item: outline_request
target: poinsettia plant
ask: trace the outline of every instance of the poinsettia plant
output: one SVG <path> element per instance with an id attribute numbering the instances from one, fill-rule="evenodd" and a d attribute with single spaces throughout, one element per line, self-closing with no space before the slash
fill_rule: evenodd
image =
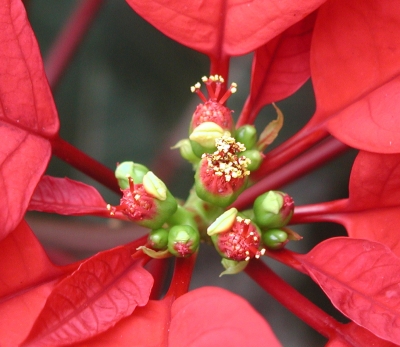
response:
<path id="1" fill-rule="evenodd" d="M 192 91 L 200 96 L 200 104 L 194 109 L 187 136 L 176 144 L 175 148 L 193 167 L 193 187 L 184 200 L 176 198 L 157 174 L 140 163 L 129 161 L 118 163 L 115 170 L 107 168 L 60 137 L 58 115 L 49 84 L 54 85 L 99 5 L 99 1 L 84 1 L 60 40 L 58 53 L 46 75 L 37 43 L 21 0 L 0 0 L 0 132 L 3 143 L 0 153 L 1 170 L 0 287 L 0 346 L 282 346 L 265 320 L 244 298 L 222 288 L 208 286 L 188 291 L 199 248 L 210 244 L 220 256 L 222 275 L 244 272 L 280 303 L 327 339 L 327 346 L 400 346 L 399 302 L 400 292 L 400 235 L 397 231 L 400 201 L 399 81 L 400 65 L 400 8 L 396 1 L 360 1 L 328 0 L 287 1 L 261 0 L 250 2 L 231 0 L 188 1 L 184 0 L 126 0 L 132 9 L 170 38 L 210 57 L 210 70 L 200 83 L 193 83 Z M 24 218 L 28 210 L 75 216 L 86 215 L 125 220 L 148 229 L 143 237 L 132 236 L 131 242 L 99 253 L 84 260 L 63 266 L 53 265 Z M 359 150 L 351 171 L 348 199 L 295 206 L 296 197 L 280 191 L 281 187 L 329 161 L 351 147 Z M 311 77 L 316 99 L 316 112 L 300 131 L 272 150 L 268 148 L 282 128 L 284 116 L 275 103 L 294 94 Z M 339 322 L 290 286 L 267 266 L 265 258 L 272 258 L 310 277 L 325 293 L 337 310 L 349 319 L 347 323 Z M 230 58 L 254 52 L 249 95 L 238 117 L 234 118 L 225 103 L 238 86 L 229 79 Z M 287 249 L 287 244 L 303 241 L 290 225 L 320 222 L 341 223 L 349 236 L 327 238 L 304 255 Z M 120 195 L 120 203 L 109 205 L 94 187 L 71 179 L 45 175 L 48 162 L 53 154 Z M 277 118 L 259 129 L 254 124 L 261 109 L 273 103 Z M 163 294 L 163 270 L 168 259 L 174 259 L 174 272 Z"/>

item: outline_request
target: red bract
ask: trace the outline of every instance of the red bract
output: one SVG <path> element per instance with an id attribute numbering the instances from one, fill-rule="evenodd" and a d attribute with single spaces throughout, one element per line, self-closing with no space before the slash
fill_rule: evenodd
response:
<path id="1" fill-rule="evenodd" d="M 398 63 L 400 58 L 400 39 L 397 33 L 400 29 L 400 8 L 395 0 L 380 2 L 369 0 L 356 3 L 341 0 L 337 1 L 329 1 L 320 8 L 314 31 L 311 52 L 311 73 L 317 101 L 317 111 L 311 122 L 312 126 L 325 121 L 328 129 L 333 135 L 350 146 L 374 152 L 391 153 L 399 152 L 400 147 L 399 133 L 400 123 L 398 115 L 400 111 L 398 90 L 400 85 L 400 67 Z"/>
<path id="2" fill-rule="evenodd" d="M 52 345 L 63 345 L 81 341 L 105 331 L 116 324 L 121 319 L 130 315 L 137 306 L 143 306 L 147 304 L 153 282 L 151 275 L 141 267 L 140 261 L 132 259 L 129 249 L 123 247 L 119 247 L 112 250 L 100 253 L 81 264 L 77 270 L 54 287 L 23 346 Z"/>
<path id="3" fill-rule="evenodd" d="M 283 99 L 289 96 L 299 89 L 306 81 L 310 76 L 310 49 L 312 32 L 316 17 L 316 13 L 312 13 L 277 36 L 264 45 L 258 48 L 255 52 L 252 69 L 251 93 L 245 105 L 237 125 L 252 123 L 263 106 Z"/>
<path id="4" fill-rule="evenodd" d="M 27 210 L 32 210 L 51 213 L 57 213 L 63 215 L 97 215 L 105 217 L 110 214 L 107 208 L 107 204 L 95 188 L 77 181 L 74 181 L 67 178 L 57 178 L 49 176 L 43 176 L 39 182 L 33 194 Z"/>
<path id="5" fill-rule="evenodd" d="M 58 121 L 57 114 L 44 72 L 41 57 L 22 4 L 20 1 L 2 0 L 0 4 L 0 56 L 1 60 L 0 69 L 0 136 L 3 140 L 0 156 L 0 171 L 2 179 L 0 185 L 1 198 L 0 209 L 0 223 L 2 227 L 0 231 L 0 239 L 4 238 L 8 233 L 16 227 L 22 218 L 28 205 L 30 197 L 35 187 L 46 167 L 51 153 L 48 138 L 53 137 L 58 131 Z"/>
<path id="6" fill-rule="evenodd" d="M 213 222 L 222 230 L 219 241 L 231 241 L 226 249 L 216 242 L 223 257 L 224 274 L 244 271 L 277 300 L 329 340 L 329 347 L 393 346 L 400 343 L 400 275 L 399 200 L 400 163 L 399 116 L 400 8 L 395 0 L 377 1 L 311 0 L 307 1 L 173 0 L 127 0 L 132 8 L 168 36 L 209 56 L 211 60 L 211 77 L 205 79 L 211 99 L 219 99 L 217 110 L 225 112 L 225 119 L 219 123 L 233 137 L 219 137 L 219 128 L 202 122 L 219 118 L 214 108 L 198 108 L 194 122 L 198 132 L 182 142 L 191 146 L 181 148 L 195 166 L 202 157 L 216 176 L 231 184 L 241 179 L 232 195 L 222 202 L 221 191 L 210 189 L 198 169 L 195 186 L 186 202 L 178 204 L 164 183 L 143 167 L 136 173 L 134 162 L 129 162 L 119 180 L 128 180 L 120 206 L 108 209 L 113 213 L 124 210 L 137 222 L 135 206 L 146 207 L 143 196 L 168 204 L 157 224 L 152 213 L 146 217 L 156 242 L 142 238 L 65 267 L 53 266 L 28 226 L 22 219 L 26 209 L 69 215 L 91 215 L 110 217 L 106 202 L 93 187 L 65 178 L 43 177 L 51 152 L 119 193 L 113 173 L 58 137 L 58 118 L 44 72 L 39 51 L 21 2 L 17 0 L 0 0 L 0 136 L 3 141 L 0 155 L 1 229 L 0 236 L 0 345 L 10 347 L 63 346 L 88 347 L 127 346 L 280 346 L 267 323 L 245 300 L 225 290 L 209 286 L 189 291 L 190 279 L 195 263 L 199 239 L 210 242 L 205 233 Z M 287 241 L 301 238 L 284 223 L 269 226 L 251 209 L 244 211 L 265 190 L 276 189 L 323 163 L 345 148 L 333 138 L 312 147 L 328 135 L 328 131 L 346 144 L 363 149 L 353 165 L 348 199 L 297 207 L 291 223 L 325 221 L 342 223 L 351 237 L 324 240 L 304 256 L 284 249 L 277 251 L 265 248 L 270 237 L 284 232 Z M 242 125 L 252 124 L 263 106 L 295 93 L 311 73 L 317 101 L 316 113 L 304 129 L 269 154 L 260 153 L 271 141 L 260 138 L 255 127 Z M 325 292 L 335 306 L 352 321 L 347 324 L 339 323 L 281 279 L 260 260 L 252 260 L 250 252 L 258 258 L 265 254 L 309 275 Z M 229 81 L 229 57 L 254 52 L 250 94 L 235 129 L 230 113 L 224 107 L 226 86 L 220 75 Z M 162 278 L 166 264 L 161 260 L 149 263 L 149 272 L 142 267 L 152 257 L 162 259 L 176 255 L 174 272 L 167 294 L 161 300 Z M 257 166 L 250 169 L 251 160 L 227 149 L 228 142 L 237 144 L 235 136 L 244 138 L 247 153 L 257 160 Z M 248 250 L 239 256 L 239 241 L 224 231 L 236 220 Z M 266 201 L 268 214 L 280 214 L 282 206 L 273 199 Z M 225 207 L 233 202 L 244 218 L 231 220 L 232 214 L 224 212 Z M 278 119 L 267 137 L 274 138 L 281 127 L 283 116 L 277 108 Z M 99 1 L 88 0 L 82 8 L 97 10 Z M 240 195 L 249 174 L 252 187 Z M 208 82 L 219 80 L 214 91 Z M 180 247 L 191 252 L 173 252 Z M 193 90 L 201 95 L 196 84 Z"/>
<path id="7" fill-rule="evenodd" d="M 400 192 L 398 188 L 400 176 L 400 154 L 380 154 L 361 151 L 355 160 L 351 174 L 349 188 L 349 199 L 308 206 L 304 206 L 297 209 L 294 222 L 330 221 L 339 223 L 345 226 L 349 236 L 379 242 L 390 247 L 394 253 L 400 256 L 400 235 L 396 232 L 397 226 L 400 221 Z M 306 215 L 302 214 L 307 211 Z"/>
<path id="8" fill-rule="evenodd" d="M 127 0 L 128 4 L 140 15 L 165 34 L 177 41 L 192 48 L 208 55 L 214 59 L 220 59 L 227 56 L 239 55 L 247 53 L 259 47 L 310 13 L 325 1 L 323 0 L 301 1 L 289 1 L 283 2 L 271 0 L 265 1 L 260 0 L 249 2 L 244 2 L 236 0 L 226 0 L 190 1 L 182 0 L 176 1 L 172 0 L 150 1 Z"/>
<path id="9" fill-rule="evenodd" d="M 35 319 L 43 307 L 48 296 L 56 285 L 58 279 L 63 277 L 66 273 L 66 269 L 56 267 L 51 263 L 27 224 L 23 220 L 7 237 L 0 242 L 1 265 L 0 270 L 0 333 L 2 346 L 9 347 L 14 347 L 18 345 L 28 333 Z"/>
<path id="10" fill-rule="evenodd" d="M 364 238 L 382 243 L 388 246 L 400 257 L 400 236 L 397 230 L 400 219 L 400 193 L 399 189 L 400 171 L 400 154 L 377 154 L 366 152 L 360 152 L 354 164 L 350 180 L 350 184 L 349 205 L 347 209 L 352 213 L 346 213 L 340 214 L 339 219 L 344 225 L 348 231 L 349 235 L 353 237 Z"/>
<path id="11" fill-rule="evenodd" d="M 114 345 L 125 347 L 138 347 L 147 346 L 162 347 L 166 346 L 183 347 L 200 347 L 207 346 L 214 347 L 226 346 L 237 347 L 246 346 L 253 347 L 265 344 L 272 347 L 277 347 L 281 346 L 265 321 L 245 300 L 234 294 L 220 288 L 210 287 L 205 287 L 191 291 L 174 301 L 168 297 L 160 301 L 150 301 L 146 309 L 137 309 L 134 314 L 117 324 L 115 328 L 101 335 L 96 339 L 89 340 L 83 344 L 74 345 L 74 347 L 100 347 Z"/>
<path id="12" fill-rule="evenodd" d="M 322 288 L 337 308 L 353 321 L 382 338 L 396 343 L 400 341 L 399 305 L 400 289 L 399 285 L 400 279 L 400 259 L 393 254 L 387 246 L 365 240 L 346 238 L 335 238 L 322 242 L 306 255 L 296 257 L 311 276 Z"/>

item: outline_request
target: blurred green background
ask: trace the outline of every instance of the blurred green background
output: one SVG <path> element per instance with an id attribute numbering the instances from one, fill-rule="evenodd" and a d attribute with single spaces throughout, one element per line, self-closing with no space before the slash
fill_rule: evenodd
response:
<path id="1" fill-rule="evenodd" d="M 118 162 L 129 160 L 142 163 L 156 169 L 156 173 L 163 178 L 168 162 L 175 161 L 177 170 L 168 182 L 169 189 L 178 197 L 185 198 L 193 182 L 191 166 L 168 148 L 187 135 L 187 128 L 192 114 L 200 99 L 190 93 L 190 87 L 209 71 L 208 58 L 169 39 L 136 15 L 123 0 L 105 1 L 99 13 L 54 94 L 61 122 L 61 137 L 112 169 Z M 227 288 L 246 297 L 268 321 L 285 347 L 309 347 L 326 345 L 325 339 L 309 328 L 266 294 L 244 274 L 218 277 L 222 269 L 219 258 L 214 249 L 202 247 L 191 287 L 215 285 Z M 32 213 L 29 220 L 35 232 L 52 255 L 60 261 L 70 261 L 134 239 L 139 231 L 130 225 L 89 218 L 53 218 Z M 293 196 L 297 205 L 313 203 L 346 197 L 349 173 L 355 153 L 349 153 L 283 189 Z M 45 60 L 62 27 L 80 1 L 62 1 L 30 0 L 28 4 L 29 17 Z M 273 147 L 288 138 L 304 125 L 314 112 L 315 106 L 311 82 L 307 82 L 293 97 L 278 103 L 285 116 L 285 125 Z M 249 91 L 249 81 L 252 55 L 232 58 L 230 81 L 238 82 L 238 91 L 227 104 L 238 115 Z M 330 312 L 334 311 L 320 289 L 304 276 L 273 262 L 267 261 L 280 275 L 319 305 L 324 305 Z M 289 247 L 305 253 L 324 238 L 345 234 L 341 227 L 325 224 L 316 224 L 311 226 L 295 226 L 295 230 L 305 237 L 302 241 Z M 108 202 L 118 204 L 117 196 L 56 158 L 52 158 L 47 174 L 80 180 L 97 187 Z M 276 117 L 272 107 L 265 107 L 256 125 L 260 128 Z M 162 165 L 155 166 L 155 160 L 162 161 Z"/>

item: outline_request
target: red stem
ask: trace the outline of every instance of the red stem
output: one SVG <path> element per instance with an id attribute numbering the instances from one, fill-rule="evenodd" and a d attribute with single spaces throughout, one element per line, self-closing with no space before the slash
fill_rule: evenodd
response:
<path id="1" fill-rule="evenodd" d="M 228 82 L 229 76 L 229 74 L 230 56 L 228 56 L 224 55 L 216 58 L 212 57 L 210 57 L 211 66 L 210 67 L 210 75 L 219 75 L 223 77 L 225 81 L 221 89 L 220 94 L 224 94 L 227 89 L 226 87 Z"/>
<path id="2" fill-rule="evenodd" d="M 162 293 L 164 281 L 167 273 L 168 266 L 169 264 L 168 259 L 152 259 L 149 263 L 147 267 L 148 270 L 152 275 L 154 279 L 154 283 L 151 291 L 150 298 L 151 300 L 155 300 L 159 299 Z"/>
<path id="3" fill-rule="evenodd" d="M 294 214 L 290 221 L 290 224 L 301 224 L 305 223 L 326 222 L 339 222 L 340 220 L 337 214 L 348 212 L 349 200 L 347 199 L 340 199 L 342 200 L 329 201 L 329 202 L 314 204 L 300 206 L 296 206 L 295 209 Z"/>
<path id="4" fill-rule="evenodd" d="M 236 128 L 238 128 L 246 124 L 253 124 L 249 122 L 250 113 L 252 111 L 253 105 L 251 102 L 251 99 L 249 94 L 244 104 L 243 108 L 238 119 L 236 123 Z"/>
<path id="5" fill-rule="evenodd" d="M 248 275 L 267 292 L 285 307 L 311 327 L 324 336 L 329 339 L 333 338 L 337 335 L 337 331 L 341 329 L 342 324 L 338 322 L 321 309 L 298 292 L 273 272 L 269 267 L 259 260 L 251 260 L 245 270 Z"/>
<path id="6" fill-rule="evenodd" d="M 170 286 L 165 298 L 169 297 L 173 297 L 175 299 L 188 292 L 193 270 L 197 256 L 197 253 L 187 258 L 176 258 L 175 263 L 175 267 L 173 275 Z"/>
<path id="7" fill-rule="evenodd" d="M 276 189 L 308 173 L 312 170 L 317 168 L 348 150 L 349 147 L 332 137 L 331 137 L 316 146 L 297 158 L 276 170 L 260 181 L 243 192 L 232 206 L 238 209 L 245 209 L 254 201 L 256 197 L 265 192 L 272 189 Z"/>
<path id="8" fill-rule="evenodd" d="M 120 189 L 119 187 L 113 171 L 67 142 L 59 137 L 55 137 L 51 142 L 53 154 L 70 165 L 107 187 L 118 194 L 120 194 Z"/>
<path id="9" fill-rule="evenodd" d="M 45 62 L 45 68 L 48 80 L 51 87 L 54 90 L 57 85 L 69 62 L 73 56 L 92 22 L 96 16 L 98 11 L 103 3 L 103 0 L 82 0 L 78 5 L 69 19 L 61 32 L 56 39 L 55 42 L 50 51 Z"/>
<path id="10" fill-rule="evenodd" d="M 316 144 L 329 136 L 329 133 L 322 127 L 310 129 L 306 126 L 285 142 L 278 147 L 266 154 L 262 164 L 258 170 L 253 173 L 253 178 L 258 180 L 275 170 L 279 168 L 289 161 L 306 151 Z"/>
<path id="11" fill-rule="evenodd" d="M 308 274 L 301 263 L 293 256 L 294 252 L 284 248 L 285 249 L 279 250 L 270 250 L 266 248 L 265 256 L 280 262 L 285 265 L 302 273 L 307 274 Z"/>

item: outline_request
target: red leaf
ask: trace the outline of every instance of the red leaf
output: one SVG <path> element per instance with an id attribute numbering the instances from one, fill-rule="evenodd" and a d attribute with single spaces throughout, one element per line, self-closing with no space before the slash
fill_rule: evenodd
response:
<path id="1" fill-rule="evenodd" d="M 107 204 L 95 188 L 86 184 L 66 178 L 57 178 L 49 176 L 43 176 L 36 188 L 34 192 L 28 208 L 30 210 L 34 210 L 43 212 L 56 213 L 64 215 L 85 215 L 90 214 L 94 215 L 109 216 L 109 212 L 106 208 Z"/>
<path id="2" fill-rule="evenodd" d="M 148 301 L 153 280 L 150 274 L 144 270 L 137 260 L 133 260 L 128 249 L 124 247 L 119 247 L 112 250 L 100 253 L 82 263 L 76 271 L 58 284 L 48 298 L 46 304 L 37 319 L 24 345 L 25 346 L 49 345 L 54 346 L 75 343 L 96 335 L 114 326 L 118 321 L 132 313 L 137 306 L 144 306 Z"/>
<path id="3" fill-rule="evenodd" d="M 74 347 L 106 347 L 113 345 L 120 347 L 165 347 L 169 346 L 178 347 L 213 346 L 248 347 L 265 345 L 269 347 L 281 346 L 275 337 L 269 326 L 261 316 L 242 298 L 221 288 L 209 287 L 202 287 L 181 296 L 173 304 L 170 296 L 160 301 L 150 301 L 145 307 L 136 309 L 132 315 L 122 320 L 112 329 L 81 344 L 74 345 Z"/>
<path id="4" fill-rule="evenodd" d="M 297 257 L 314 281 L 318 283 L 330 299 L 336 308 L 356 323 L 362 326 L 381 338 L 399 344 L 400 340 L 400 259 L 392 253 L 389 248 L 381 244 L 365 240 L 340 237 L 329 239 L 319 244 L 307 254 Z"/>
<path id="5" fill-rule="evenodd" d="M 127 0 L 128 4 L 140 15 L 162 32 L 171 38 L 194 49 L 214 57 L 220 57 L 224 55 L 239 55 L 247 53 L 262 45 L 295 23 L 299 21 L 318 7 L 324 0 L 294 1 L 260 0 L 249 2 L 244 2 L 240 0 L 197 0 L 193 1 L 183 0 Z"/>
<path id="6" fill-rule="evenodd" d="M 44 71 L 39 50 L 34 36 L 26 17 L 24 7 L 21 1 L 7 0 L 0 0 L 0 137 L 3 141 L 0 157 L 0 174 L 2 178 L 0 185 L 1 205 L 0 223 L 3 227 L 0 233 L 0 239 L 4 238 L 7 234 L 17 226 L 26 210 L 30 197 L 40 177 L 44 171 L 50 156 L 50 144 L 41 137 L 52 137 L 58 132 L 58 118 Z"/>
<path id="7" fill-rule="evenodd" d="M 398 135 L 400 128 L 400 95 L 398 91 L 400 87 L 400 37 L 398 33 L 400 29 L 400 7 L 397 0 L 379 1 L 369 0 L 357 2 L 351 2 L 344 0 L 327 1 L 320 9 L 315 27 L 311 51 L 311 72 L 317 100 L 317 111 L 311 123 L 326 123 L 328 130 L 341 141 L 353 147 L 375 152 L 394 153 L 400 151 L 400 139 Z"/>
<path id="8" fill-rule="evenodd" d="M 284 32 L 256 50 L 252 70 L 252 77 L 250 99 L 251 110 L 254 115 L 250 118 L 254 119 L 261 108 L 265 105 L 284 99 L 292 94 L 305 83 L 310 76 L 310 50 L 312 31 L 317 13 L 313 13 L 308 16 L 285 31 Z"/>

